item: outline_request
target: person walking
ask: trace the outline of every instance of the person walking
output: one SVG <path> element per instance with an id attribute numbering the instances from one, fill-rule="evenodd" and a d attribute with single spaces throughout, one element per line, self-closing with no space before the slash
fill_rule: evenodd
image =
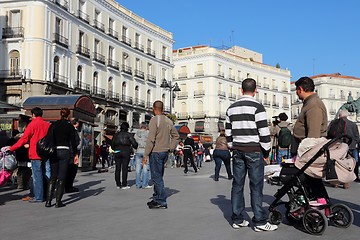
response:
<path id="1" fill-rule="evenodd" d="M 155 116 L 150 120 L 149 127 L 149 133 L 145 149 L 143 161 L 144 166 L 149 161 L 150 166 L 151 176 L 154 186 L 153 200 L 147 203 L 147 206 L 151 209 L 167 209 L 167 198 L 163 179 L 165 164 L 168 158 L 168 153 L 176 148 L 179 141 L 179 134 L 174 126 L 172 121 L 167 117 L 163 113 L 164 105 L 162 101 L 157 100 L 153 104 L 153 112 Z"/>
<path id="2" fill-rule="evenodd" d="M 75 153 L 71 152 L 70 162 L 69 163 L 66 180 L 65 185 L 65 192 L 67 193 L 78 192 L 79 190 L 78 188 L 73 186 L 76 175 L 78 170 L 79 158 L 82 147 L 82 143 L 78 129 L 79 125 L 79 121 L 77 118 L 73 118 L 70 122 L 73 127 L 74 127 L 75 131 L 75 140 L 77 147 L 77 153 Z"/>
<path id="3" fill-rule="evenodd" d="M 291 124 L 287 122 L 288 116 L 284 113 L 280 113 L 278 117 L 279 118 L 279 122 L 277 124 L 274 128 L 275 134 L 276 140 L 277 138 L 276 155 L 276 163 L 279 164 L 281 163 L 283 158 L 287 158 L 286 159 L 290 158 L 290 148 L 292 136 L 291 131 Z"/>
<path id="4" fill-rule="evenodd" d="M 229 106 L 226 112 L 226 118 L 225 131 L 229 147 L 233 150 L 233 182 L 231 192 L 232 216 L 232 227 L 235 229 L 248 226 L 249 222 L 244 219 L 243 213 L 245 209 L 244 190 L 246 175 L 248 172 L 249 178 L 251 205 L 254 215 L 252 219 L 255 231 L 271 231 L 276 230 L 279 226 L 267 223 L 267 213 L 262 206 L 263 198 L 264 172 L 264 160 L 269 161 L 270 143 L 270 133 L 267 122 L 267 115 L 264 106 L 255 99 L 256 90 L 256 81 L 250 77 L 242 81 L 242 95 L 239 100 Z"/>
<path id="5" fill-rule="evenodd" d="M 195 173 L 197 173 L 198 170 L 194 162 L 194 158 L 195 152 L 194 154 L 195 148 L 195 144 L 191 134 L 189 134 L 191 133 L 187 134 L 187 137 L 184 142 L 183 152 L 184 154 L 184 159 L 183 159 L 185 170 L 184 168 L 184 173 L 187 174 L 188 172 L 188 161 L 190 161 L 190 163 L 193 168 Z"/>
<path id="6" fill-rule="evenodd" d="M 25 145 L 29 143 L 29 159 L 31 160 L 31 164 L 33 181 L 32 191 L 33 189 L 34 198 L 29 200 L 29 202 L 34 202 L 38 203 L 44 201 L 44 184 L 46 179 L 46 164 L 49 164 L 49 161 L 42 161 L 41 157 L 37 154 L 36 149 L 37 142 L 41 139 L 47 134 L 50 123 L 47 122 L 42 118 L 43 112 L 42 108 L 36 107 L 31 110 L 32 120 L 25 129 L 24 134 L 20 138 L 14 145 L 8 149 L 13 152 Z"/>
<path id="7" fill-rule="evenodd" d="M 148 163 L 144 164 L 142 163 L 142 159 L 143 159 L 147 140 L 149 132 L 147 128 L 147 125 L 144 121 L 140 126 L 140 130 L 137 131 L 134 137 L 138 144 L 138 147 L 135 154 L 136 168 L 136 187 L 139 188 L 143 188 L 145 189 L 152 188 L 152 186 L 149 186 L 150 168 Z"/>
<path id="8" fill-rule="evenodd" d="M 216 139 L 215 148 L 213 155 L 213 156 L 215 163 L 215 172 L 214 179 L 215 181 L 219 181 L 219 175 L 222 163 L 224 163 L 228 177 L 229 181 L 230 180 L 234 177 L 232 177 L 231 169 L 230 165 L 231 155 L 229 151 L 225 134 L 225 130 L 221 130 L 219 137 Z"/>
<path id="9" fill-rule="evenodd" d="M 105 163 L 107 163 L 108 167 L 110 167 L 110 163 L 108 158 L 109 156 L 109 146 L 104 139 L 102 142 L 102 145 L 100 147 L 100 153 L 102 161 L 102 169 L 105 169 Z"/>
<path id="10" fill-rule="evenodd" d="M 201 141 L 199 140 L 197 144 L 195 145 L 196 153 L 196 165 L 199 170 L 202 166 L 202 165 L 204 158 L 204 153 L 205 149 Z"/>
<path id="11" fill-rule="evenodd" d="M 54 156 L 50 160 L 50 168 L 51 170 L 50 181 L 48 185 L 46 201 L 45 207 L 50 207 L 53 205 L 51 203 L 55 188 L 56 188 L 56 200 L 55 207 L 60 208 L 66 206 L 62 201 L 62 199 L 65 187 L 65 182 L 67 174 L 68 167 L 71 160 L 71 155 L 78 155 L 76 136 L 75 128 L 69 123 L 69 119 L 70 111 L 68 108 L 62 108 L 60 111 L 60 119 L 52 124 L 51 125 L 49 131 L 52 131 L 53 135 L 54 142 L 56 149 Z"/>
<path id="12" fill-rule="evenodd" d="M 123 122 L 120 126 L 120 131 L 114 134 L 112 141 L 111 147 L 114 151 L 115 169 L 115 180 L 117 189 L 121 189 L 125 190 L 130 188 L 127 183 L 128 173 L 128 167 L 130 160 L 130 156 L 133 148 L 138 148 L 138 144 L 133 135 L 129 131 L 129 125 L 127 122 Z M 121 182 L 120 180 L 121 171 L 122 173 L 122 178 Z"/>

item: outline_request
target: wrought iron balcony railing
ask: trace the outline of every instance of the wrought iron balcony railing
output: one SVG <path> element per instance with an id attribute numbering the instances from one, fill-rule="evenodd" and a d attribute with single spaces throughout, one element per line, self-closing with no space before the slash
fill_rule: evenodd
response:
<path id="1" fill-rule="evenodd" d="M 137 42 L 135 42 L 135 49 L 139 50 L 143 52 L 144 52 L 144 46 L 141 44 Z"/>
<path id="2" fill-rule="evenodd" d="M 68 39 L 58 33 L 54 33 L 54 38 L 53 42 L 66 48 L 68 48 Z"/>
<path id="3" fill-rule="evenodd" d="M 126 73 L 131 75 L 132 73 L 132 68 L 128 66 L 123 64 L 122 67 L 122 72 Z"/>
<path id="4" fill-rule="evenodd" d="M 113 59 L 108 59 L 108 67 L 118 70 L 119 70 L 119 62 L 117 61 L 111 60 Z"/>
<path id="5" fill-rule="evenodd" d="M 105 89 L 97 87 L 98 86 L 93 86 L 92 89 L 92 94 L 96 96 L 104 98 L 106 97 L 105 90 Z"/>
<path id="6" fill-rule="evenodd" d="M 90 58 L 90 49 L 85 47 L 81 45 L 77 45 L 77 49 L 76 53 L 88 58 Z"/>
<path id="7" fill-rule="evenodd" d="M 111 28 L 109 28 L 108 31 L 108 35 L 109 35 L 115 38 L 116 39 L 118 39 L 118 32 L 114 30 Z"/>
<path id="8" fill-rule="evenodd" d="M 8 28 L 3 28 L 2 34 L 2 38 L 20 38 L 24 37 L 24 28 L 22 27 L 6 27 Z"/>
<path id="9" fill-rule="evenodd" d="M 148 74 L 147 76 L 147 80 L 152 83 L 155 83 L 156 85 L 156 77 L 152 75 Z"/>
<path id="10" fill-rule="evenodd" d="M 131 46 L 131 39 L 127 37 L 124 35 L 122 35 L 121 40 L 122 42 L 130 46 Z"/>
<path id="11" fill-rule="evenodd" d="M 135 70 L 135 76 L 139 78 L 144 79 L 144 72 L 139 70 Z"/>
<path id="12" fill-rule="evenodd" d="M 60 75 L 60 74 L 55 72 L 53 75 L 53 82 L 56 84 L 62 85 L 67 87 L 68 86 L 67 79 L 65 76 Z"/>
<path id="13" fill-rule="evenodd" d="M 108 93 L 107 97 L 111 100 L 115 101 L 119 101 L 120 99 L 119 93 L 116 93 L 112 91 L 108 91 Z"/>
<path id="14" fill-rule="evenodd" d="M 155 57 L 156 56 L 156 52 L 150 48 L 147 48 L 147 52 L 146 53 L 151 56 Z"/>
<path id="15" fill-rule="evenodd" d="M 161 59 L 166 62 L 170 62 L 170 57 L 165 55 L 166 54 L 162 54 L 162 58 Z"/>
<path id="16" fill-rule="evenodd" d="M 96 19 L 94 19 L 94 25 L 93 26 L 97 29 L 103 32 L 105 32 L 105 28 L 103 23 L 102 23 Z"/>
<path id="17" fill-rule="evenodd" d="M 104 65 L 105 65 L 105 56 L 96 52 L 94 52 L 93 55 L 93 61 L 100 63 Z"/>
<path id="18" fill-rule="evenodd" d="M 78 18 L 82 20 L 87 23 L 91 22 L 89 20 L 89 15 L 85 13 L 80 10 L 78 10 Z"/>
<path id="19" fill-rule="evenodd" d="M 19 69 L 11 69 L 9 70 L 0 70 L 0 79 L 19 79 L 23 77 L 23 70 Z"/>

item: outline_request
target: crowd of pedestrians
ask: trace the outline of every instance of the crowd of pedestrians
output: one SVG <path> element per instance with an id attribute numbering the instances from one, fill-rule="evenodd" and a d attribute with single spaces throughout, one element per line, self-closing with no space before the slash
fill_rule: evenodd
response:
<path id="1" fill-rule="evenodd" d="M 130 127 L 127 122 L 121 123 L 119 131 L 113 135 L 110 145 L 105 139 L 100 146 L 95 142 L 94 148 L 95 152 L 94 167 L 99 163 L 103 169 L 112 167 L 115 161 L 115 187 L 125 190 L 130 188 L 128 181 L 129 164 L 135 167 L 135 185 L 137 189 L 153 189 L 152 200 L 146 204 L 151 209 L 164 209 L 168 207 L 164 179 L 165 167 L 183 168 L 186 176 L 189 172 L 189 166 L 196 174 L 203 166 L 205 159 L 214 159 L 214 182 L 219 181 L 222 166 L 224 164 L 228 180 L 232 180 L 231 196 L 232 226 L 236 230 L 250 225 L 249 219 L 245 219 L 245 198 L 244 193 L 245 181 L 247 174 L 249 180 L 251 207 L 254 214 L 252 220 L 255 231 L 272 231 L 277 229 L 277 225 L 271 224 L 268 220 L 268 215 L 263 206 L 264 166 L 271 163 L 280 164 L 286 158 L 296 158 L 298 145 L 306 138 L 318 138 L 327 136 L 328 126 L 327 112 L 325 106 L 316 93 L 312 78 L 304 77 L 295 82 L 297 96 L 303 101 L 303 107 L 294 126 L 287 122 L 288 116 L 282 112 L 273 127 L 268 126 L 266 109 L 254 97 L 256 93 L 256 80 L 249 78 L 242 81 L 242 96 L 227 109 L 226 116 L 225 129 L 221 130 L 214 144 L 213 154 L 209 154 L 211 147 L 202 145 L 201 141 L 195 142 L 190 133 L 182 140 L 170 119 L 163 114 L 164 103 L 156 100 L 153 105 L 153 116 L 148 125 L 144 122 L 140 124 L 140 129 L 134 134 L 129 131 Z M 69 119 L 70 110 L 66 108 L 61 109 L 59 120 L 51 124 L 42 118 L 43 111 L 37 107 L 31 110 L 32 120 L 26 127 L 23 133 L 14 132 L 13 137 L 5 143 L 10 146 L 8 150 L 15 153 L 18 160 L 18 187 L 22 189 L 31 188 L 29 202 L 39 203 L 45 201 L 45 207 L 52 207 L 52 197 L 56 197 L 55 208 L 66 206 L 61 200 L 64 192 L 76 192 L 80 190 L 73 185 L 78 168 L 79 156 L 83 144 L 78 129 L 79 123 L 78 119 Z M 346 134 L 354 140 L 349 149 L 357 162 L 356 181 L 359 181 L 358 170 L 358 153 L 359 134 L 356 124 L 347 119 L 349 113 L 343 109 L 338 116 L 347 122 Z M 53 138 L 56 151 L 49 159 L 43 159 L 37 154 L 36 145 L 44 136 L 50 134 Z M 315 179 L 307 176 L 306 181 L 314 197 L 328 199 L 322 179 Z M 29 173 L 28 162 L 31 162 L 31 175 Z M 343 184 L 344 189 L 348 189 L 348 184 Z"/>

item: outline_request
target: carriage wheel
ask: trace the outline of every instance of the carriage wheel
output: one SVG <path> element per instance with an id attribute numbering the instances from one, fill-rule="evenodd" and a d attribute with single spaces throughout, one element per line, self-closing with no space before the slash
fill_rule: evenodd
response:
<path id="1" fill-rule="evenodd" d="M 347 206 L 343 204 L 335 204 L 331 206 L 330 205 L 331 216 L 330 220 L 332 220 L 335 226 L 343 228 L 348 228 L 353 222 L 354 218 L 352 210 Z"/>
<path id="2" fill-rule="evenodd" d="M 282 221 L 282 215 L 278 210 L 274 210 L 270 212 L 269 215 L 269 222 L 272 224 L 279 225 Z"/>
<path id="3" fill-rule="evenodd" d="M 326 217 L 324 213 L 316 209 L 308 209 L 305 213 L 303 217 L 303 225 L 306 231 L 314 235 L 322 235 L 326 229 L 328 224 L 327 218 Z"/>

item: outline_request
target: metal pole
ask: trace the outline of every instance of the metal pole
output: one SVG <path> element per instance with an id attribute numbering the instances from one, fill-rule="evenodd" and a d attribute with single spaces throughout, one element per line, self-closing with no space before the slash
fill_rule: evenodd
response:
<path id="1" fill-rule="evenodd" d="M 170 115 L 172 115 L 172 103 L 173 99 L 172 94 L 172 83 L 170 80 L 170 88 L 169 86 L 170 94 Z"/>

